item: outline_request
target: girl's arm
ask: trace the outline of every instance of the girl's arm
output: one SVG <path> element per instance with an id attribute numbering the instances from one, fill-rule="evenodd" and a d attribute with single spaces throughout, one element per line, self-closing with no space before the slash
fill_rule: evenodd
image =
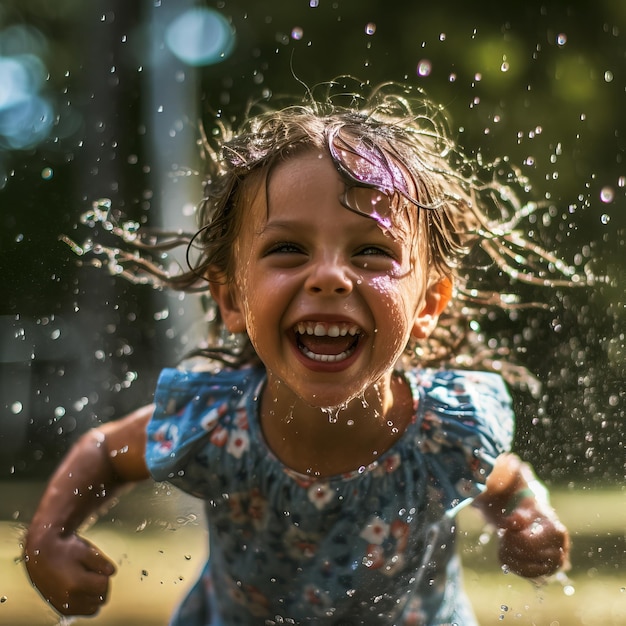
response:
<path id="1" fill-rule="evenodd" d="M 521 576 L 533 578 L 552 574 L 558 570 L 569 566 L 569 536 L 567 530 L 549 504 L 545 487 L 539 482 L 530 466 L 522 461 L 515 454 L 502 454 L 497 459 L 493 470 L 486 482 L 486 490 L 473 502 L 483 513 L 488 521 L 500 529 L 499 559 L 511 571 Z"/>
<path id="2" fill-rule="evenodd" d="M 123 485 L 149 478 L 144 456 L 146 441 L 146 426 L 153 412 L 153 406 L 146 406 L 118 421 L 110 422 L 85 434 L 76 442 L 53 475 L 44 493 L 32 520 L 25 541 L 25 564 L 31 580 L 45 599 L 60 613 L 68 615 L 90 615 L 96 613 L 106 600 L 110 576 L 116 572 L 114 564 L 94 546 L 75 533 L 86 518 L 97 510 Z"/>

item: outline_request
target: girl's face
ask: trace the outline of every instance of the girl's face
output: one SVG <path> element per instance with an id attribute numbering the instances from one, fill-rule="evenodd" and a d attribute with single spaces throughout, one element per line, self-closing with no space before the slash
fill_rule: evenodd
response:
<path id="1" fill-rule="evenodd" d="M 278 390 L 285 402 L 302 400 L 311 406 L 324 407 L 338 406 L 373 389 L 379 394 L 390 386 L 391 374 L 411 335 L 424 338 L 435 324 L 445 298 L 436 287 L 427 289 L 425 269 L 412 247 L 417 238 L 405 232 L 409 227 L 408 222 L 395 237 L 372 219 L 346 209 L 340 202 L 346 188 L 328 156 L 312 151 L 288 159 L 274 169 L 266 184 L 250 186 L 243 198 L 246 216 L 234 249 L 235 279 L 229 284 L 212 286 L 228 328 L 235 332 L 246 331 L 259 357 L 266 366 L 270 388 Z"/>

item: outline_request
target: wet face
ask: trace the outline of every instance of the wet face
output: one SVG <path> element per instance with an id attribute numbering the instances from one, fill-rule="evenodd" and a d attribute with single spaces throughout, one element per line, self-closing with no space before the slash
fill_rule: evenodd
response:
<path id="1" fill-rule="evenodd" d="M 394 365 L 403 352 L 412 333 L 422 337 L 435 312 L 427 295 L 425 271 L 412 249 L 413 237 L 395 236 L 375 220 L 345 208 L 341 202 L 346 190 L 329 157 L 312 151 L 289 159 L 275 168 L 266 185 L 255 185 L 235 249 L 235 284 L 221 286 L 216 295 L 229 330 L 247 332 L 258 355 L 267 368 L 269 384 L 275 383 L 285 396 L 296 397 L 312 406 L 338 406 L 376 387 L 376 392 L 388 387 Z M 373 203 L 380 208 L 380 193 L 361 190 L 359 202 L 368 202 L 362 194 L 371 194 Z"/>

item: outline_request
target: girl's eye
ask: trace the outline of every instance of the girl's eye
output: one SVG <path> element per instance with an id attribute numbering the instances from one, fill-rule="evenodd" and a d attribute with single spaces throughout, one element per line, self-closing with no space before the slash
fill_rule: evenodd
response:
<path id="1" fill-rule="evenodd" d="M 267 250 L 266 255 L 275 254 L 298 254 L 303 253 L 302 249 L 297 245 L 293 243 L 289 242 L 281 242 L 273 245 Z"/>
<path id="2" fill-rule="evenodd" d="M 354 261 L 355 265 L 374 272 L 387 272 L 397 265 L 398 259 L 392 251 L 384 247 L 376 245 L 369 245 L 363 247 L 357 251 L 354 257 Z"/>
<path id="3" fill-rule="evenodd" d="M 377 246 L 372 245 L 363 248 L 357 252 L 357 256 L 383 256 L 393 258 L 393 254 L 388 250 L 384 248 Z"/>

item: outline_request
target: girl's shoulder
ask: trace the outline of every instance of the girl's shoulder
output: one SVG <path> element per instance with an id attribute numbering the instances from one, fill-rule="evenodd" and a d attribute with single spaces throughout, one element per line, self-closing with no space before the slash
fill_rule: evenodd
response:
<path id="1" fill-rule="evenodd" d="M 260 387 L 265 379 L 265 370 L 251 366 L 237 369 L 207 369 L 167 368 L 162 371 L 155 391 L 153 416 L 147 426 L 146 460 L 153 476 L 158 480 L 170 479 L 175 473 L 175 469 L 187 463 L 194 450 L 208 441 L 222 448 L 232 439 L 234 445 L 241 439 L 238 434 L 248 430 L 248 415 L 253 413 Z"/>
<path id="2" fill-rule="evenodd" d="M 432 433 L 435 426 L 439 434 L 454 439 L 453 433 L 465 432 L 465 436 L 478 432 L 489 435 L 503 444 L 508 444 L 512 436 L 514 421 L 511 396 L 502 377 L 492 372 L 449 369 L 414 369 L 404 372 L 413 389 L 413 394 L 416 399 L 416 416 L 420 430 Z"/>
<path id="3" fill-rule="evenodd" d="M 493 372 L 453 369 L 416 369 L 408 370 L 405 374 L 417 392 L 426 402 L 456 406 L 477 401 L 484 397 L 501 402 L 506 405 L 511 405 L 511 398 L 505 382 L 499 374 Z"/>
<path id="4" fill-rule="evenodd" d="M 178 431 L 196 432 L 199 425 L 204 430 L 210 430 L 216 426 L 220 418 L 249 409 L 256 400 L 260 386 L 265 379 L 265 370 L 251 365 L 234 369 L 223 367 L 219 369 L 211 368 L 191 368 L 183 367 L 162 369 L 156 388 L 154 399 L 155 408 L 152 419 L 148 427 L 148 432 L 158 428 L 163 430 L 165 424 L 169 422 Z"/>
<path id="5" fill-rule="evenodd" d="M 176 397 L 180 396 L 184 397 L 196 393 L 200 390 L 210 391 L 212 395 L 219 394 L 231 395 L 235 397 L 240 397 L 253 388 L 265 377 L 264 369 L 250 365 L 246 365 L 235 369 L 213 360 L 207 359 L 195 359 L 184 362 L 176 368 L 166 368 L 161 371 L 157 384 L 155 398 L 155 402 L 162 396 Z"/>

